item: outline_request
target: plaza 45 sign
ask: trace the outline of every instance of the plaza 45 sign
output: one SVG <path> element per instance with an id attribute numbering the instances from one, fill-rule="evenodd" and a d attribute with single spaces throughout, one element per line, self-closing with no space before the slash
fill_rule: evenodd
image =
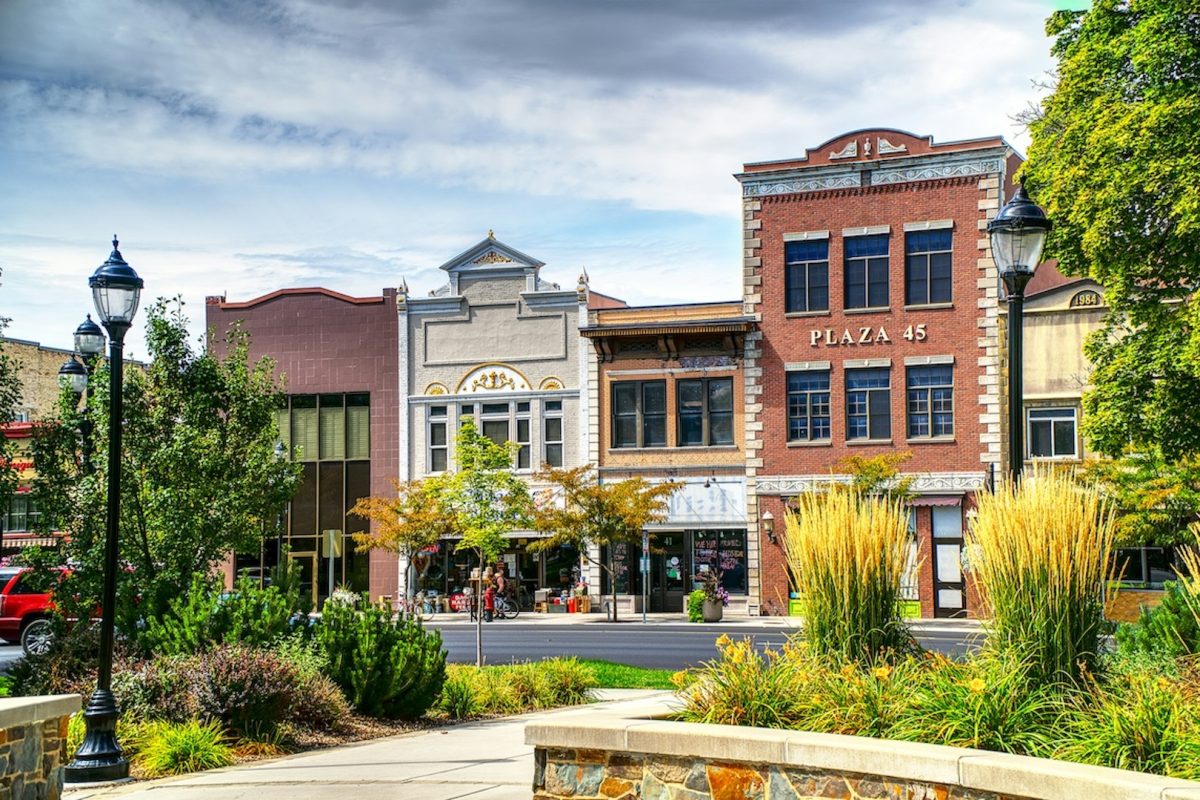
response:
<path id="1" fill-rule="evenodd" d="M 810 345 L 814 347 L 825 346 L 890 344 L 893 338 L 884 326 L 864 326 L 853 328 L 846 328 L 839 333 L 835 328 L 816 329 L 809 332 Z M 927 338 L 926 323 L 908 325 L 899 337 L 910 342 L 924 342 Z"/>

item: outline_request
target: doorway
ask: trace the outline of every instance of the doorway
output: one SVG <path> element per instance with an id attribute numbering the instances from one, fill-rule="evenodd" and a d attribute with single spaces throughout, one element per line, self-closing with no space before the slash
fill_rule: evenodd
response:
<path id="1" fill-rule="evenodd" d="M 690 574 L 687 563 L 686 540 L 685 533 L 676 531 L 660 535 L 654 538 L 650 565 L 649 612 L 682 612 L 684 594 L 690 586 Z"/>
<path id="2" fill-rule="evenodd" d="M 306 603 L 313 611 L 318 610 L 318 572 L 317 567 L 318 553 L 310 551 L 304 552 L 288 552 L 289 563 L 298 571 L 302 602 Z"/>
<path id="3" fill-rule="evenodd" d="M 962 569 L 963 531 L 961 505 L 931 507 L 934 583 L 934 604 L 935 618 L 966 617 L 965 589 Z"/>

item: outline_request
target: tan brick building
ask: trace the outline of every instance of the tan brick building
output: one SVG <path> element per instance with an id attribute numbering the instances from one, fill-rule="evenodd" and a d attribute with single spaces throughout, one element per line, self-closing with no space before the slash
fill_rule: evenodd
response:
<path id="1" fill-rule="evenodd" d="M 971 604 L 961 565 L 962 532 L 976 492 L 984 487 L 1001 456 L 1000 356 L 997 333 L 999 283 L 985 227 L 1009 195 L 1019 157 L 1001 137 L 944 143 L 889 128 L 845 133 L 788 161 L 748 164 L 738 176 L 744 194 L 744 312 L 759 322 L 760 332 L 750 334 L 745 369 L 748 524 L 764 554 L 750 601 L 752 613 L 787 613 L 789 587 L 780 547 L 760 534 L 760 520 L 768 511 L 781 526 L 787 498 L 843 477 L 836 472 L 841 458 L 901 451 L 913 454 L 905 469 L 915 476 L 915 553 L 922 565 L 910 588 L 924 616 L 962 615 Z"/>
<path id="2" fill-rule="evenodd" d="M 645 595 L 649 611 L 679 612 L 697 574 L 714 570 L 731 595 L 730 613 L 746 613 L 749 606 L 751 572 L 756 569 L 757 543 L 746 537 L 744 374 L 743 364 L 746 336 L 755 326 L 736 302 L 590 310 L 582 335 L 591 342 L 590 371 L 589 462 L 597 464 L 602 481 L 641 476 L 651 481 L 676 480 L 684 485 L 671 499 L 667 521 L 653 527 L 654 543 L 646 577 L 641 573 L 640 552 L 622 548 L 614 554 L 618 602 L 627 603 L 626 610 L 640 610 Z M 609 595 L 608 575 L 593 565 L 588 583 Z M 607 561 L 608 553 L 594 554 Z"/>

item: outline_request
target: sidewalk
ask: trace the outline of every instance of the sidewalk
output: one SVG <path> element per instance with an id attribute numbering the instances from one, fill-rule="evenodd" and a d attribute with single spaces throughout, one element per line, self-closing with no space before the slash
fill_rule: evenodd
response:
<path id="1" fill-rule="evenodd" d="M 589 624 L 611 625 L 604 614 L 598 613 L 579 614 L 555 613 L 536 613 L 522 611 L 515 620 L 499 620 L 484 624 L 489 627 L 522 624 L 554 625 L 558 626 Z M 796 616 L 765 616 L 725 615 L 719 623 L 709 623 L 704 626 L 727 625 L 752 627 L 800 629 L 803 618 Z M 907 621 L 910 627 L 916 631 L 974 632 L 980 630 L 982 622 L 975 619 L 912 619 Z M 474 620 L 467 613 L 440 613 L 424 621 L 426 625 L 437 627 L 452 625 L 475 625 Z M 648 625 L 677 625 L 691 627 L 700 626 L 689 622 L 686 615 L 681 613 L 648 613 L 645 620 Z M 640 613 L 620 615 L 618 624 L 622 626 L 642 623 L 643 617 Z"/>
<path id="2" fill-rule="evenodd" d="M 533 775 L 533 747 L 524 743 L 524 727 L 528 722 L 565 715 L 587 715 L 596 711 L 632 713 L 649 702 L 656 703 L 671 693 L 647 690 L 600 690 L 601 703 L 482 722 L 457 725 L 174 778 L 96 788 L 65 789 L 64 800 L 285 800 L 340 798 L 351 800 L 452 800 L 469 797 L 473 800 L 529 800 Z"/>

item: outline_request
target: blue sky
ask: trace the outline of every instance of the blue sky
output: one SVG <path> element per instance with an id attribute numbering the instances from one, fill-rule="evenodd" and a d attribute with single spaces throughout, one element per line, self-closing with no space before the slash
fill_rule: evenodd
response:
<path id="1" fill-rule="evenodd" d="M 543 277 L 569 286 L 586 266 L 594 288 L 639 303 L 715 300 L 740 296 L 740 201 L 734 174 L 743 162 L 793 157 L 841 132 L 869 126 L 895 127 L 945 140 L 1000 134 L 1023 151 L 1028 138 L 1011 117 L 1037 98 L 1050 61 L 1042 24 L 1053 2 L 758 0 L 279 0 L 275 2 L 136 0 L 4 0 L 0 12 L 0 315 L 13 319 L 7 335 L 62 347 L 91 305 L 85 280 L 107 255 L 113 232 L 152 296 L 182 295 L 199 335 L 206 294 L 243 300 L 286 286 L 322 286 L 360 296 L 406 281 L 421 294 L 441 284 L 437 266 L 494 230 L 499 239 L 546 262 Z M 129 349 L 144 356 L 138 328 Z"/>

